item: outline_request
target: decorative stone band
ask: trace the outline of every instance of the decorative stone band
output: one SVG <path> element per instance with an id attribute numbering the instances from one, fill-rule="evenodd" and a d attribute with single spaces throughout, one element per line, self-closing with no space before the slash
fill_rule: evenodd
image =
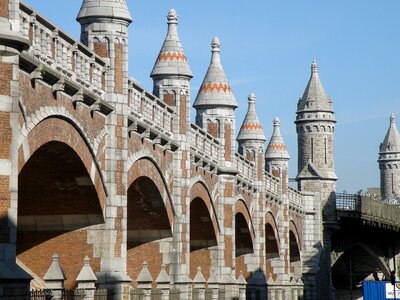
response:
<path id="1" fill-rule="evenodd" d="M 286 146 L 283 144 L 271 144 L 268 146 L 268 150 L 286 150 Z"/>
<path id="2" fill-rule="evenodd" d="M 211 92 L 216 92 L 220 93 L 223 92 L 227 94 L 231 94 L 232 92 L 230 87 L 229 84 L 225 83 L 218 83 L 220 84 L 208 82 L 203 84 L 200 91 L 203 93 L 207 93 L 208 92 L 213 93 Z"/>
<path id="3" fill-rule="evenodd" d="M 242 125 L 241 130 L 262 130 L 262 126 L 258 123 L 246 123 Z"/>
<path id="4" fill-rule="evenodd" d="M 181 52 L 175 52 L 168 51 L 164 52 L 160 52 L 159 56 L 158 57 L 158 61 L 175 61 L 180 62 L 178 61 L 187 62 L 186 56 Z"/>

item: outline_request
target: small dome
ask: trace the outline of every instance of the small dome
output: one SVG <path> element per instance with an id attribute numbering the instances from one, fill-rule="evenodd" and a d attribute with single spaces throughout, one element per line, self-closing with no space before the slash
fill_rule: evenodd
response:
<path id="1" fill-rule="evenodd" d="M 273 120 L 274 129 L 269 143 L 266 152 L 266 159 L 281 159 L 288 160 L 290 157 L 286 147 L 280 131 L 280 121 L 278 117 L 275 117 L 274 122 Z"/>
<path id="2" fill-rule="evenodd" d="M 220 61 L 220 50 L 221 44 L 218 37 L 213 37 L 211 45 L 211 51 L 212 53 L 211 62 L 202 84 L 200 88 L 197 96 L 193 105 L 194 108 L 219 107 L 228 107 L 237 108 L 238 106 Z"/>
<path id="3" fill-rule="evenodd" d="M 238 142 L 242 142 L 250 140 L 262 141 L 266 141 L 266 138 L 256 112 L 255 103 L 256 97 L 254 93 L 251 93 L 248 97 L 249 104 L 247 113 L 244 120 L 239 132 L 237 139 Z"/>
<path id="4" fill-rule="evenodd" d="M 87 19 L 96 18 L 104 18 L 117 19 L 124 20 L 130 23 L 132 22 L 132 18 L 126 3 L 125 0 L 101 0 L 103 1 L 95 0 L 84 0 L 81 7 L 77 17 L 77 21 L 83 25 Z"/>
<path id="5" fill-rule="evenodd" d="M 178 16 L 175 10 L 171 9 L 167 16 L 168 31 L 165 39 L 158 56 L 150 76 L 153 77 L 173 75 L 171 76 L 185 76 L 191 78 L 193 77 L 193 75 L 185 55 L 177 32 Z"/>

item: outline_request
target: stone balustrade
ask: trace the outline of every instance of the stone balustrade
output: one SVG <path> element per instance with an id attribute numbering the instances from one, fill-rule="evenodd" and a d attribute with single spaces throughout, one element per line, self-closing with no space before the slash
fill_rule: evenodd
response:
<path id="1" fill-rule="evenodd" d="M 216 170 L 218 163 L 218 157 L 220 149 L 220 142 L 212 136 L 196 125 L 191 124 L 191 146 L 192 158 L 196 164 L 199 164 L 203 167 L 207 167 L 211 170 Z"/>
<path id="2" fill-rule="evenodd" d="M 244 180 L 249 183 L 252 183 L 256 175 L 255 171 L 256 171 L 254 163 L 248 160 L 244 157 L 238 153 L 235 153 L 236 165 L 237 170 L 239 171 L 238 176 Z"/>
<path id="3" fill-rule="evenodd" d="M 300 191 L 294 189 L 290 187 L 288 189 L 288 194 L 289 204 L 290 208 L 297 210 L 302 210 L 303 206 L 302 200 L 303 198 L 303 196 Z"/>
<path id="4" fill-rule="evenodd" d="M 103 59 L 90 50 L 83 44 L 71 37 L 49 21 L 26 5 L 21 3 L 20 6 L 20 31 L 24 38 L 30 41 L 31 47 L 21 54 L 21 58 L 40 68 L 40 71 L 59 72 L 55 77 L 64 77 L 72 82 L 76 85 L 78 90 L 83 89 L 88 91 L 98 96 L 102 96 L 105 91 L 106 74 L 108 67 L 107 59 Z"/>
<path id="5" fill-rule="evenodd" d="M 274 195 L 272 196 L 277 196 L 279 195 L 280 187 L 280 180 L 269 173 L 265 171 L 264 173 L 265 181 L 265 188 L 269 194 Z"/>
<path id="6" fill-rule="evenodd" d="M 131 115 L 137 120 L 141 120 L 150 125 L 154 127 L 160 132 L 168 136 L 172 136 L 173 126 L 173 122 L 175 114 L 174 110 L 155 96 L 145 91 L 146 90 L 142 87 L 134 79 L 130 79 L 128 83 L 129 99 L 129 106 L 131 110 Z"/>

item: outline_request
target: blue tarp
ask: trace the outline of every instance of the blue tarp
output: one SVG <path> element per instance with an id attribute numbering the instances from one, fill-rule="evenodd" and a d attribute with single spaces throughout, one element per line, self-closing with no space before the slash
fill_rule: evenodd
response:
<path id="1" fill-rule="evenodd" d="M 395 299 L 393 295 L 394 289 L 393 290 L 394 287 L 390 282 L 386 281 L 364 281 L 363 284 L 363 292 L 364 300 L 388 300 Z M 400 285 L 397 281 L 396 284 L 396 299 L 400 300 Z"/>

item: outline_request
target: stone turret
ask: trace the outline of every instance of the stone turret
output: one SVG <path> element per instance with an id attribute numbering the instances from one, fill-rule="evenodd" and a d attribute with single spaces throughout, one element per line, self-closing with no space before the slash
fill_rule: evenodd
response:
<path id="1" fill-rule="evenodd" d="M 319 77 L 318 66 L 315 59 L 311 66 L 311 76 L 302 98 L 298 101 L 297 112 L 296 125 L 298 137 L 298 172 L 297 179 L 300 184 L 303 179 L 321 179 L 335 182 L 337 179 L 334 168 L 333 141 L 333 136 L 336 122 L 333 109 L 332 102 L 326 93 Z"/>
<path id="2" fill-rule="evenodd" d="M 171 9 L 167 16 L 167 21 L 168 27 L 167 34 L 164 41 L 152 71 L 150 76 L 153 80 L 153 93 L 167 104 L 175 108 L 180 117 L 175 119 L 174 127 L 176 132 L 183 133 L 190 128 L 190 81 L 193 76 L 179 38 L 177 29 L 178 21 L 178 16 L 175 10 Z"/>
<path id="3" fill-rule="evenodd" d="M 306 243 L 315 244 L 321 240 L 320 257 L 313 260 L 317 263 L 307 263 L 307 259 L 305 265 L 312 268 L 304 278 L 307 289 L 315 289 L 316 299 L 333 299 L 331 281 L 331 265 L 330 254 L 332 232 L 337 229 L 336 210 L 336 176 L 334 166 L 334 143 L 333 139 L 336 121 L 331 100 L 327 95 L 319 77 L 318 66 L 315 59 L 311 65 L 311 76 L 303 95 L 298 103 L 295 122 L 298 136 L 298 173 L 297 178 L 299 190 L 314 193 L 314 198 L 311 203 L 306 203 L 316 210 L 315 220 L 306 220 L 307 226 L 314 226 L 315 235 Z"/>
<path id="4" fill-rule="evenodd" d="M 132 20 L 130 13 L 126 4 L 125 0 L 106 0 L 102 1 L 94 0 L 84 0 L 76 20 L 81 24 L 81 42 L 86 45 L 98 55 L 103 58 L 109 59 L 109 70 L 104 70 L 107 74 L 105 81 L 105 88 L 108 93 L 121 94 L 127 95 L 128 75 L 128 27 Z M 108 95 L 108 101 L 116 101 Z"/>
<path id="5" fill-rule="evenodd" d="M 212 41 L 211 46 L 212 55 L 210 65 L 205 76 L 195 101 L 193 105 L 196 110 L 196 124 L 207 131 L 208 133 L 221 140 L 224 146 L 224 152 L 223 159 L 227 162 L 228 166 L 234 160 L 235 146 L 234 140 L 235 136 L 235 110 L 238 106 L 222 66 L 220 58 L 220 53 L 221 43 L 216 36 Z"/>
<path id="6" fill-rule="evenodd" d="M 286 147 L 282 136 L 280 130 L 280 121 L 278 117 L 275 117 L 273 124 L 274 127 L 272 135 L 266 151 L 265 156 L 266 171 L 277 177 L 281 178 L 283 184 L 288 185 L 288 162 L 290 158 L 289 154 Z"/>
<path id="7" fill-rule="evenodd" d="M 76 20 L 81 24 L 81 42 L 103 59 L 106 65 L 102 71 L 102 82 L 105 93 L 101 96 L 114 107 L 112 114 L 106 121 L 107 130 L 111 133 L 105 138 L 105 159 L 106 163 L 104 167 L 107 191 L 115 191 L 108 194 L 107 207 L 105 214 L 105 223 L 106 232 L 97 228 L 88 229 L 96 241 L 96 246 L 99 250 L 98 254 L 100 258 L 100 269 L 96 271 L 99 286 L 103 288 L 114 288 L 116 299 L 125 283 L 131 280 L 126 274 L 126 252 L 110 251 L 110 249 L 126 249 L 126 239 L 114 239 L 113 234 L 118 228 L 118 224 L 126 224 L 126 217 L 111 213 L 111 211 L 122 211 L 127 200 L 127 191 L 118 187 L 126 185 L 127 172 L 126 168 L 128 137 L 127 133 L 129 108 L 128 97 L 128 26 L 133 22 L 125 0 L 84 0 Z"/>
<path id="8" fill-rule="evenodd" d="M 264 161 L 263 157 L 264 151 L 264 145 L 266 138 L 262 128 L 261 124 L 257 115 L 255 105 L 256 97 L 254 93 L 251 93 L 248 97 L 248 110 L 241 127 L 237 138 L 239 149 L 239 153 L 243 155 L 246 158 L 251 161 L 255 161 L 258 168 L 258 176 L 260 181 L 261 179 L 262 172 L 264 168 Z"/>
<path id="9" fill-rule="evenodd" d="M 381 195 L 383 200 L 390 200 L 395 198 L 399 196 L 400 190 L 400 135 L 396 125 L 396 121 L 393 113 L 390 117 L 390 125 L 384 140 L 380 145 L 379 152 L 379 160 L 378 158 L 380 173 Z"/>

